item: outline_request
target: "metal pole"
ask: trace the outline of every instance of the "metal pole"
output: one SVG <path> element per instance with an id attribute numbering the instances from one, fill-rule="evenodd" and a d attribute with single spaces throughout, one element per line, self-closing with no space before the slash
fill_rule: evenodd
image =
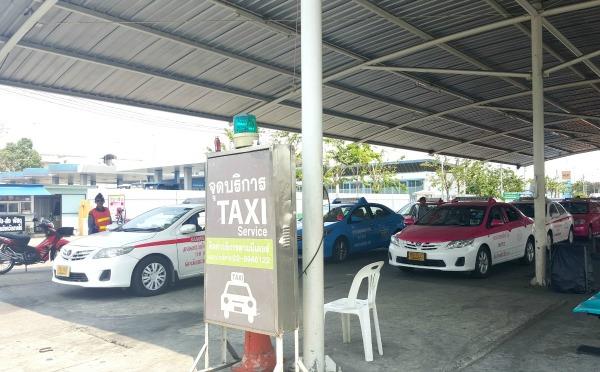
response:
<path id="1" fill-rule="evenodd" d="M 542 31 L 542 18 L 539 13 L 532 16 L 531 23 L 532 33 L 532 39 L 531 43 L 532 51 L 532 95 L 533 117 L 534 170 L 536 189 L 534 204 L 536 249 L 535 254 L 535 284 L 541 286 L 545 285 L 546 280 L 545 276 L 546 256 L 546 230 L 545 226 L 546 216 L 545 183 L 544 137 L 544 115 L 543 66 Z"/>
<path id="2" fill-rule="evenodd" d="M 321 0 L 301 0 L 301 24 L 302 34 L 301 39 L 302 127 L 303 148 L 302 155 L 303 181 L 303 252 L 302 256 L 303 278 L 303 357 L 305 366 L 312 371 L 324 372 L 324 319 L 323 315 L 324 297 L 324 268 L 322 244 L 323 230 L 322 197 L 323 190 L 322 167 L 322 109 L 322 43 Z"/>

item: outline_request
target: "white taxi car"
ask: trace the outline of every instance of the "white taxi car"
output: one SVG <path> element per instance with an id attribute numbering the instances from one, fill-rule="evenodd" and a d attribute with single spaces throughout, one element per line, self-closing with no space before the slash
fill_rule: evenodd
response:
<path id="1" fill-rule="evenodd" d="M 548 200 L 546 202 L 546 226 L 547 246 L 550 247 L 554 243 L 565 241 L 573 244 L 574 236 L 574 221 L 573 217 L 560 203 Z M 534 202 L 532 198 L 521 198 L 519 200 L 512 202 L 522 213 L 531 218 L 534 219 Z"/>
<path id="2" fill-rule="evenodd" d="M 469 271 L 479 277 L 489 276 L 492 265 L 511 260 L 520 259 L 527 264 L 533 263 L 535 257 L 533 227 L 533 221 L 509 204 L 496 202 L 493 198 L 487 201 L 454 202 L 439 205 L 414 224 L 407 227 L 392 237 L 389 249 L 389 264 L 406 271 L 414 268 L 447 271 Z"/>
<path id="3" fill-rule="evenodd" d="M 176 280 L 202 275 L 204 270 L 204 240 L 205 210 L 203 205 L 186 204 L 156 208 L 142 214 L 114 230 L 91 235 L 77 240 L 64 246 L 53 264 L 53 282 L 84 287 L 130 287 L 137 295 L 148 296 L 162 293 Z"/>

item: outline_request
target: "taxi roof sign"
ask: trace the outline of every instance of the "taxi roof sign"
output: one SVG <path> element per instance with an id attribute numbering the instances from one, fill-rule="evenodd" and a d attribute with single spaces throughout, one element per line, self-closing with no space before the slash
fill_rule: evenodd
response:
<path id="1" fill-rule="evenodd" d="M 333 200 L 332 204 L 366 204 L 368 203 L 365 197 L 361 197 L 359 198 L 337 198 Z"/>

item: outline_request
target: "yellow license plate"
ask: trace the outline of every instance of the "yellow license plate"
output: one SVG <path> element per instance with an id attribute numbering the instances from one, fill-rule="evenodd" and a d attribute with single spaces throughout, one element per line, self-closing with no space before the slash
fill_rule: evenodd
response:
<path id="1" fill-rule="evenodd" d="M 57 265 L 56 268 L 56 276 L 59 277 L 69 277 L 70 275 L 70 266 L 62 265 Z"/>
<path id="2" fill-rule="evenodd" d="M 408 260 L 417 261 L 425 261 L 426 258 L 425 253 L 419 252 L 408 252 Z"/>

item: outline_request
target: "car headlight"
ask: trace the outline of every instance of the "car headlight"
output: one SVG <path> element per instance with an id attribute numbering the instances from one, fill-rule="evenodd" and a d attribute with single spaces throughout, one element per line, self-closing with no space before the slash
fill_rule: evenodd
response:
<path id="1" fill-rule="evenodd" d="M 584 225 L 586 224 L 586 220 L 584 219 L 576 219 L 574 222 L 575 225 Z"/>
<path id="2" fill-rule="evenodd" d="M 397 246 L 397 247 L 401 247 L 402 246 L 401 241 L 399 238 L 394 235 L 392 235 L 390 240 L 391 244 Z"/>
<path id="3" fill-rule="evenodd" d="M 120 247 L 118 248 L 106 248 L 102 249 L 95 254 L 93 258 L 95 259 L 104 258 L 110 258 L 115 257 L 126 254 L 130 252 L 135 248 L 133 247 Z"/>
<path id="4" fill-rule="evenodd" d="M 448 249 L 463 248 L 472 245 L 474 241 L 474 239 L 469 239 L 465 240 L 462 240 L 452 241 L 448 243 L 447 247 Z"/>

